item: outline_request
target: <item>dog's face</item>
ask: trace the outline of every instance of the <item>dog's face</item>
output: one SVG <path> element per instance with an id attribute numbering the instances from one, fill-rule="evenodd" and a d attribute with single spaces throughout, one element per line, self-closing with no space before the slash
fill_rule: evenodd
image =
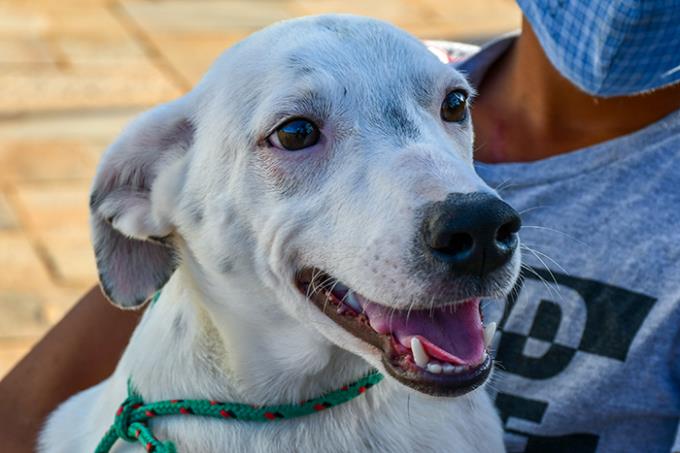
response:
<path id="1" fill-rule="evenodd" d="M 94 237 L 102 283 L 110 297 L 123 306 L 136 305 L 162 286 L 173 270 L 171 258 L 190 259 L 206 285 L 228 287 L 243 279 L 255 280 L 278 296 L 265 302 L 256 301 L 240 310 L 281 313 L 317 330 L 319 336 L 357 354 L 405 384 L 432 395 L 456 395 L 473 389 L 486 379 L 492 365 L 485 350 L 494 327 L 484 330 L 479 311 L 479 298 L 500 296 L 510 289 L 518 273 L 517 233 L 520 218 L 475 175 L 472 162 L 473 135 L 469 112 L 471 89 L 460 73 L 438 61 L 418 40 L 384 23 L 350 16 L 324 16 L 282 23 L 255 34 L 226 53 L 193 92 L 138 119 L 109 150 L 101 166 L 92 197 Z"/>

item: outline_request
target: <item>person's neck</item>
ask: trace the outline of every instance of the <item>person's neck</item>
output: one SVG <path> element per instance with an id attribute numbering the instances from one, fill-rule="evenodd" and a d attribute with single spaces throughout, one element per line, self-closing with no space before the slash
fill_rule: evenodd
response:
<path id="1" fill-rule="evenodd" d="M 530 26 L 525 19 L 522 32 L 515 43 L 489 70 L 478 88 L 479 94 L 472 107 L 476 136 L 475 159 L 488 163 L 533 161 L 593 145 L 633 132 L 657 121 L 680 107 L 680 84 L 638 96 L 601 98 L 592 96 L 582 91 L 558 73 L 547 58 Z"/>

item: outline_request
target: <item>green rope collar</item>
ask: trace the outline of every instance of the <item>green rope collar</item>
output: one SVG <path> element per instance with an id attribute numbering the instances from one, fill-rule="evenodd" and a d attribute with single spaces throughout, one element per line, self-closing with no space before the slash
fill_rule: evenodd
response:
<path id="1" fill-rule="evenodd" d="M 145 403 L 141 397 L 134 389 L 130 380 L 128 382 L 128 396 L 116 413 L 113 425 L 106 433 L 96 448 L 94 453 L 108 453 L 114 444 L 119 438 L 127 442 L 139 442 L 148 452 L 163 453 L 177 453 L 173 443 L 169 441 L 161 442 L 154 436 L 147 422 L 152 418 L 169 415 L 194 415 L 211 417 L 229 421 L 234 420 L 243 421 L 264 422 L 295 418 L 315 413 L 347 402 L 355 398 L 383 379 L 383 375 L 375 370 L 353 383 L 319 397 L 296 404 L 289 404 L 269 406 L 257 406 L 239 403 L 228 403 L 205 400 L 171 400 L 152 403 Z"/>

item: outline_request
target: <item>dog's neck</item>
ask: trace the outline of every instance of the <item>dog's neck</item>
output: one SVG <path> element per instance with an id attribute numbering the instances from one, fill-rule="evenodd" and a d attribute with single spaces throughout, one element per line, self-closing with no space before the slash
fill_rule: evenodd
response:
<path id="1" fill-rule="evenodd" d="M 239 279 L 240 287 L 228 290 L 213 288 L 207 290 L 198 284 L 189 267 L 181 265 L 163 290 L 156 304 L 149 308 L 133 337 L 119 368 L 120 373 L 128 373 L 143 396 L 155 400 L 182 398 L 214 399 L 264 405 L 292 403 L 318 396 L 357 379 L 369 371 L 370 366 L 360 358 L 330 343 L 312 328 L 284 313 L 275 300 L 264 300 L 277 296 L 253 280 Z"/>

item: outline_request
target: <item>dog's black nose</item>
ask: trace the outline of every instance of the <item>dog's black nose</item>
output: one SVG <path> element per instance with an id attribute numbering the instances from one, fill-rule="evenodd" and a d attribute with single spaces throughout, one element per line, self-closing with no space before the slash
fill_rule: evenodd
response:
<path id="1" fill-rule="evenodd" d="M 451 272 L 483 276 L 507 263 L 511 258 L 518 245 L 518 232 L 522 223 L 518 213 L 506 203 L 490 194 L 476 192 L 464 194 L 451 194 L 443 201 L 435 203 L 427 212 L 424 220 L 423 233 L 427 251 L 436 261 L 447 266 Z"/>

